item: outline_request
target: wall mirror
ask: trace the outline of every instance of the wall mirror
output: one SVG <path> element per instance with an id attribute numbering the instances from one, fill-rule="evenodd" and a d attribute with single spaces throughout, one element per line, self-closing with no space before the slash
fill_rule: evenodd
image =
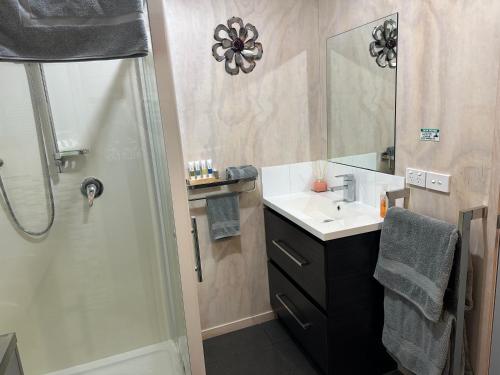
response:
<path id="1" fill-rule="evenodd" d="M 395 132 L 396 110 L 398 14 L 394 14 L 332 37 L 327 40 L 327 75 L 328 157 L 330 161 L 391 174 L 395 172 Z"/>

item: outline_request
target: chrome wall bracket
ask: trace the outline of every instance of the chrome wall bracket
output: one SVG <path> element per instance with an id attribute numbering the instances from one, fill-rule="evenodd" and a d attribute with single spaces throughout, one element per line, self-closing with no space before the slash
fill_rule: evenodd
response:
<path id="1" fill-rule="evenodd" d="M 63 170 L 67 160 L 76 157 L 88 154 L 90 150 L 86 149 L 79 149 L 77 150 L 72 150 L 58 151 L 54 153 L 54 158 L 56 165 L 58 168 L 61 174 Z"/>

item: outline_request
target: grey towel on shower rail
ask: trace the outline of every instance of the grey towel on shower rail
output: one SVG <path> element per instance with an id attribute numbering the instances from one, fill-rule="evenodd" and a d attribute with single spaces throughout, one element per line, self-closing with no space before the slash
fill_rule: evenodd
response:
<path id="1" fill-rule="evenodd" d="M 449 281 L 458 239 L 458 231 L 456 226 L 431 218 L 416 214 L 401 208 L 391 208 L 388 212 L 382 228 L 379 257 L 374 276 L 385 288 L 383 343 L 391 354 L 407 369 L 418 375 L 442 375 L 449 357 L 450 339 L 455 317 L 444 309 L 444 297 Z"/>
<path id="2" fill-rule="evenodd" d="M 3 0 L 0 10 L 0 60 L 30 62 L 55 62 L 110 59 L 136 57 L 148 55 L 148 37 L 144 11 L 144 0 L 122 0 L 118 1 L 106 0 Z"/>
<path id="3" fill-rule="evenodd" d="M 210 235 L 213 240 L 217 240 L 229 237 L 240 235 L 240 219 L 239 194 L 235 192 L 234 193 L 222 194 L 206 198 L 207 206 L 207 213 Z"/>

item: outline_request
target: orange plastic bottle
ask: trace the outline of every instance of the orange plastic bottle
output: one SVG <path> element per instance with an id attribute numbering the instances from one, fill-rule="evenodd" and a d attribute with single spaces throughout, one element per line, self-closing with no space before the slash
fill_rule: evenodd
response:
<path id="1" fill-rule="evenodd" d="M 380 216 L 383 218 L 385 218 L 387 213 L 388 205 L 388 199 L 386 193 L 387 189 L 385 186 L 380 196 Z"/>

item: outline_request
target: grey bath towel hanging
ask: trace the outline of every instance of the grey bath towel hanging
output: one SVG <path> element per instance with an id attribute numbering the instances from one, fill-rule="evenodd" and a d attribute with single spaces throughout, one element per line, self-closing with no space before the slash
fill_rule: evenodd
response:
<path id="1" fill-rule="evenodd" d="M 444 308 L 444 297 L 451 273 L 458 237 L 458 231 L 456 226 L 399 208 L 390 208 L 384 222 L 381 236 L 379 257 L 374 277 L 385 287 L 383 343 L 388 350 L 399 362 L 402 366 L 418 375 L 442 375 L 445 370 L 449 355 L 450 339 L 455 317 Z"/>
<path id="2" fill-rule="evenodd" d="M 113 59 L 146 56 L 148 52 L 148 37 L 144 11 L 144 0 L 3 0 L 0 9 L 0 60 L 28 62 L 56 62 Z"/>

